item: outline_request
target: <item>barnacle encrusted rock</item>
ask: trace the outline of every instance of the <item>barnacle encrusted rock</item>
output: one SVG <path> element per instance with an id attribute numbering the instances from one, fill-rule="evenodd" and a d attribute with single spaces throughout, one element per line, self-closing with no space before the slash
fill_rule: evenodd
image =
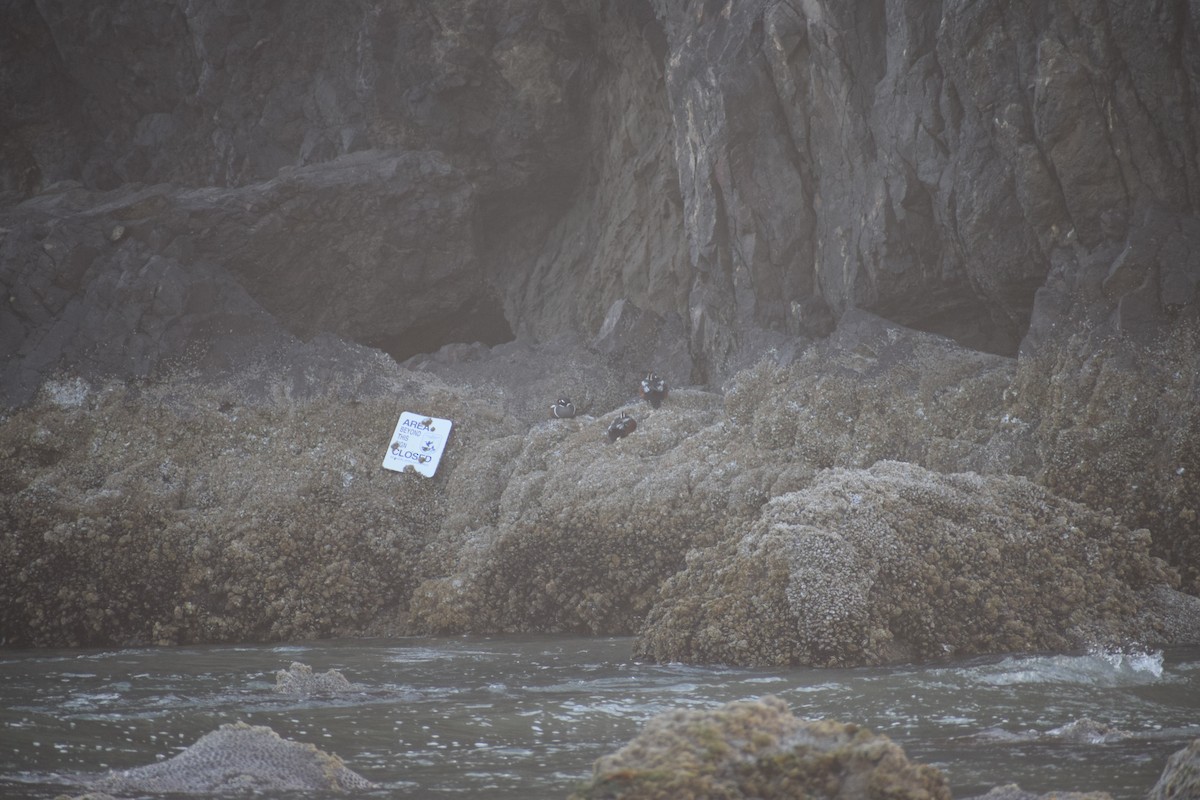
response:
<path id="1" fill-rule="evenodd" d="M 818 466 L 868 466 L 883 457 L 911 459 L 939 469 L 1003 470 L 1025 457 L 1020 437 L 1001 423 L 1001 397 L 1013 370 L 1013 360 L 967 350 L 942 337 L 909 330 L 856 311 L 831 340 L 784 367 L 765 361 L 742 373 L 723 398 L 709 392 L 677 390 L 660 410 L 638 403 L 592 419 L 561 420 L 535 427 L 526 435 L 491 444 L 463 474 L 472 480 L 450 490 L 463 496 L 424 553 L 421 568 L 429 577 L 418 585 L 411 603 L 413 625 L 427 632 L 525 630 L 633 633 L 656 601 L 661 583 L 684 567 L 688 551 L 738 539 L 768 498 L 806 487 Z M 609 447 L 603 443 L 602 430 L 618 410 L 627 410 L 639 420 L 637 433 Z"/>
<path id="2" fill-rule="evenodd" d="M 1195 739 L 1186 747 L 1171 755 L 1159 780 L 1148 794 L 1147 800 L 1184 800 L 1188 798 L 1200 798 L 1200 739 Z"/>
<path id="3" fill-rule="evenodd" d="M 1075 325 L 1021 359 L 1011 392 L 1010 417 L 1024 420 L 1042 469 L 1030 475 L 1060 495 L 1098 509 L 1115 508 L 1131 527 L 1143 527 L 1153 532 L 1155 551 L 1180 569 L 1184 591 L 1200 595 L 1200 357 L 1200 321 L 1182 322 L 1148 343 L 1109 334 L 1086 323 Z"/>
<path id="4" fill-rule="evenodd" d="M 520 428 L 482 398 L 469 398 L 429 374 L 405 371 L 379 352 L 339 345 L 323 351 L 311 343 L 290 367 L 254 362 L 219 383 L 195 382 L 186 374 L 134 385 L 64 382 L 45 388 L 42 401 L 12 414 L 0 426 L 0 515 L 7 533 L 1 540 L 0 619 L 10 641 L 32 646 L 281 640 L 389 630 L 400 624 L 416 577 L 413 567 L 426 543 L 448 512 L 444 485 L 477 441 L 501 438 Z M 430 409 L 460 421 L 434 479 L 415 479 L 380 469 L 387 438 L 401 411 Z"/>
<path id="5" fill-rule="evenodd" d="M 687 547 L 716 541 L 732 519 L 741 519 L 766 498 L 761 489 L 750 491 L 764 478 L 751 464 L 744 473 L 726 478 L 727 489 L 711 492 L 706 485 L 725 457 L 706 429 L 719 421 L 720 399 L 711 393 L 682 391 L 672 394 L 673 405 L 650 412 L 631 408 L 641 418 L 637 434 L 608 445 L 603 434 L 611 416 L 559 420 L 534 427 L 511 454 L 502 447 L 493 456 L 507 461 L 508 479 L 495 502 L 494 511 L 479 525 L 464 515 L 448 521 L 429 548 L 424 566 L 432 576 L 418 586 L 410 606 L 414 625 L 435 632 L 529 630 L 610 633 L 632 632 L 644 617 L 663 580 L 681 568 Z M 697 492 L 689 503 L 689 485 Z"/>
<path id="6" fill-rule="evenodd" d="M 346 767 L 339 757 L 322 752 L 314 746 L 284 739 L 268 727 L 237 723 L 225 725 L 205 735 L 181 753 L 167 760 L 146 766 L 112 772 L 91 784 L 90 789 L 116 794 L 153 794 L 168 793 L 211 794 L 231 792 L 296 791 L 344 791 L 371 789 L 375 784 Z"/>
<path id="7" fill-rule="evenodd" d="M 591 780 L 571 795 L 573 800 L 619 797 L 630 800 L 688 797 L 764 799 L 816 796 L 834 798 L 891 798 L 895 800 L 950 800 L 948 781 L 937 768 L 910 763 L 900 747 L 885 736 L 875 734 L 860 726 L 827 720 L 807 721 L 796 718 L 780 698 L 769 696 L 756 701 L 737 701 L 712 710 L 677 710 L 654 717 L 637 737 L 613 754 L 597 759 Z"/>
<path id="8" fill-rule="evenodd" d="M 1135 620 L 1145 590 L 1177 579 L 1149 550 L 1149 533 L 1130 530 L 1111 517 L 1063 499 L 1024 479 L 967 473 L 944 475 L 902 462 L 881 462 L 866 470 L 836 468 L 820 473 L 810 488 L 773 498 L 744 536 L 689 554 L 687 568 L 666 583 L 637 640 L 636 655 L 654 660 L 751 664 L 841 665 L 1015 650 L 1061 649 L 1095 643 L 1116 644 L 1144 633 Z"/>
<path id="9" fill-rule="evenodd" d="M 14 644 L 43 645 L 302 639 L 336 635 L 532 631 L 641 635 L 645 657 L 748 663 L 855 663 L 1130 639 L 1146 644 L 1200 640 L 1200 601 L 1172 590 L 1174 577 L 1145 556 L 1145 534 L 1090 499 L 1091 512 L 1039 487 L 1051 421 L 1021 418 L 1011 394 L 1016 362 L 854 311 L 828 340 L 780 362 L 768 359 L 741 373 L 724 394 L 677 387 L 660 409 L 620 396 L 620 368 L 558 348 L 497 347 L 503 365 L 444 358 L 434 372 L 409 370 L 375 351 L 329 340 L 290 345 L 289 367 L 267 354 L 215 381 L 182 371 L 137 384 L 95 384 L 67 374 L 45 384 L 36 403 L 12 411 L 0 425 L 0 519 L 13 534 L 0 538 L 0 621 Z M 380 469 L 384 438 L 401 410 L 430 410 L 456 421 L 438 476 L 422 481 Z M 545 419 L 550 387 L 576 383 L 597 379 L 587 411 L 572 419 Z M 609 445 L 604 429 L 621 410 L 638 418 L 636 433 Z M 1195 491 L 1200 468 L 1176 476 L 1180 499 Z"/>
<path id="10" fill-rule="evenodd" d="M 311 666 L 298 662 L 293 662 L 287 670 L 276 670 L 276 683 L 272 691 L 282 694 L 304 695 L 321 694 L 334 694 L 342 692 L 353 691 L 355 687 L 339 670 L 331 669 L 323 673 L 314 673 Z"/>
<path id="11" fill-rule="evenodd" d="M 794 362 L 781 367 L 766 359 L 738 374 L 724 397 L 726 410 L 743 444 L 770 452 L 781 461 L 801 460 L 819 469 L 834 466 L 865 467 L 884 459 L 908 461 L 940 471 L 1024 473 L 1032 469 L 1033 452 L 1023 427 L 1004 418 L 1004 395 L 1017 365 L 1013 359 L 966 349 L 943 337 L 911 330 L 863 311 L 849 311 L 830 337 L 803 351 Z"/>

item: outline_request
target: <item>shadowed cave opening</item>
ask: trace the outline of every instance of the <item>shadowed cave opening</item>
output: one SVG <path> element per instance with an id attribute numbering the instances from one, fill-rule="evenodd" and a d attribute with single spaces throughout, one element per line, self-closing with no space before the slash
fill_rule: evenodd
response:
<path id="1" fill-rule="evenodd" d="M 910 319 L 891 317 L 894 321 L 914 329 L 950 338 L 963 347 L 1015 359 L 1021 341 L 1028 326 L 1029 318 L 1026 314 L 1020 324 L 1014 323 L 1004 324 L 996 322 L 990 309 L 982 304 L 963 303 L 942 311 Z"/>
<path id="2" fill-rule="evenodd" d="M 1010 288 L 1007 308 L 963 292 L 937 292 L 929 294 L 919 300 L 908 297 L 907 307 L 892 303 L 866 309 L 896 323 L 913 329 L 946 337 L 967 348 L 1014 359 L 1031 323 L 1035 295 L 1041 281 L 1032 281 L 1027 284 Z"/>
<path id="3" fill-rule="evenodd" d="M 419 321 L 395 335 L 363 342 L 369 346 L 382 350 L 399 363 L 417 355 L 432 353 L 449 344 L 461 343 L 470 344 L 478 342 L 490 347 L 514 340 L 515 335 L 498 298 L 493 295 L 474 297 L 453 311 Z"/>

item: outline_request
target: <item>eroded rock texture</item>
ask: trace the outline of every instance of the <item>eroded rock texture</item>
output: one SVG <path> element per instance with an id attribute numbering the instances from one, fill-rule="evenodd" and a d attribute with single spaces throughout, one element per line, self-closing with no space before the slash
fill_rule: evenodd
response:
<path id="1" fill-rule="evenodd" d="M 1200 640 L 1187 592 L 1200 593 L 1200 217 L 1197 213 L 1197 19 L 1186 4 L 1124 0 L 810 2 L 341 2 L 303 6 L 112 2 L 80 11 L 54 0 L 19 0 L 0 8 L 0 558 L 0 629 L 15 644 L 229 641 L 379 632 L 541 630 L 643 633 L 644 653 L 676 658 L 845 663 L 1131 638 L 1141 643 Z M 403 409 L 448 416 L 457 426 L 438 477 L 418 482 L 379 469 L 384 438 Z M 838 495 L 866 497 L 898 514 L 893 528 L 866 531 L 787 503 Z M 659 410 L 636 401 L 636 381 L 654 369 L 673 387 Z M 1025 536 L 1047 559 L 1023 568 L 988 559 Z M 827 542 L 822 576 L 797 576 L 796 548 Z M 903 578 L 918 585 L 906 618 L 879 616 Z M 621 411 L 638 419 L 636 434 L 608 446 L 603 431 Z M 833 596 L 851 597 L 846 625 L 816 621 Z M 727 620 L 751 607 L 772 611 L 737 639 Z M 570 395 L 580 416 L 548 421 L 548 405 Z M 941 596 L 964 601 L 958 617 L 935 611 Z M 800 622 L 813 632 L 774 636 L 767 629 Z M 896 549 L 867 554 L 880 536 Z"/>
<path id="2" fill-rule="evenodd" d="M 1197 270 L 1195 79 L 1198 59 L 1195 20 L 1181 5 L 1057 1 L 1032 12 L 999 0 L 972 4 L 900 0 L 850 7 L 836 3 L 539 3 L 530 1 L 399 6 L 352 2 L 291 12 L 129 2 L 73 14 L 62 4 L 26 1 L 6 8 L 4 186 L 9 209 L 4 285 L 64 284 L 71 295 L 162 258 L 177 263 L 178 276 L 151 269 L 148 279 L 174 297 L 207 268 L 229 276 L 292 333 L 334 332 L 406 357 L 452 341 L 496 343 L 519 333 L 545 339 L 568 332 L 593 334 L 619 298 L 679 322 L 697 360 L 689 381 L 727 378 L 756 353 L 791 336 L 825 334 L 847 309 L 859 308 L 993 352 L 1015 354 L 1034 313 L 1039 288 L 1132 335 L 1152 338 L 1195 305 Z M 20 401 L 51 364 L 29 352 L 54 324 L 77 316 L 39 297 L 19 296 L 5 356 L 33 371 L 8 392 Z M 58 334 L 56 353 L 83 367 L 85 342 Z M 111 254 L 99 244 L 120 223 L 135 253 Z M 151 309 L 143 322 L 164 324 L 182 313 L 169 305 Z M 110 319 L 103 339 L 119 341 L 132 320 Z M 155 356 L 177 353 L 180 342 L 156 336 Z M 110 295 L 88 301 L 102 309 L 123 304 Z"/>

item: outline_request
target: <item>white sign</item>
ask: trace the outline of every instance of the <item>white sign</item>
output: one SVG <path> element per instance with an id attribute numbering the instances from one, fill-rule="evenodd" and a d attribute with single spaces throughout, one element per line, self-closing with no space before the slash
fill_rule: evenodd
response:
<path id="1" fill-rule="evenodd" d="M 431 478 L 435 473 L 446 445 L 452 424 L 451 420 L 429 417 L 408 412 L 402 412 L 384 458 L 383 467 L 400 472 L 416 472 Z"/>

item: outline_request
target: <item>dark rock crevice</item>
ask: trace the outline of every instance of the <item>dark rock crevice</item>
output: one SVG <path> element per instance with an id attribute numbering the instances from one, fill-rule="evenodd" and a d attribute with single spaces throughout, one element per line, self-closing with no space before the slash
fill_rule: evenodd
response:
<path id="1" fill-rule="evenodd" d="M 432 353 L 449 344 L 481 344 L 489 347 L 512 341 L 515 337 L 512 328 L 504 314 L 499 298 L 493 296 L 478 297 L 466 305 L 448 309 L 435 319 L 411 329 L 407 329 L 392 338 L 361 342 L 367 345 L 382 350 L 399 362 L 417 355 Z"/>

